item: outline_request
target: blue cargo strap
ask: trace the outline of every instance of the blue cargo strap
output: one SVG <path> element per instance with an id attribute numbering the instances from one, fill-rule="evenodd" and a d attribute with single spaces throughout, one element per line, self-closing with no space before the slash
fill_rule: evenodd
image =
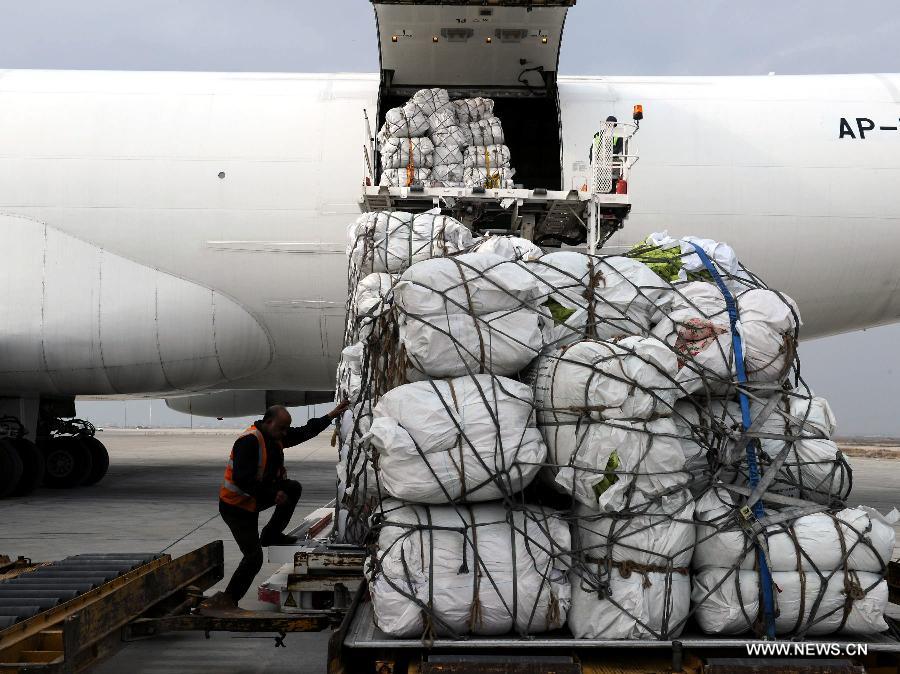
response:
<path id="1" fill-rule="evenodd" d="M 715 266 L 706 253 L 698 244 L 690 242 L 698 256 L 714 280 L 725 300 L 729 316 L 737 379 L 739 384 L 744 384 L 747 380 L 741 336 L 737 326 L 738 318 L 738 309 L 734 298 Z M 763 549 L 756 543 L 767 639 L 775 639 L 775 616 L 772 578 Z M 751 490 L 757 486 L 760 476 L 755 449 L 758 443 L 754 440 L 747 444 L 746 451 L 750 486 Z M 742 426 L 746 432 L 752 423 L 748 398 L 743 390 L 739 388 L 738 392 L 742 416 Z M 762 500 L 757 500 L 752 507 L 752 514 L 758 520 L 766 516 Z"/>

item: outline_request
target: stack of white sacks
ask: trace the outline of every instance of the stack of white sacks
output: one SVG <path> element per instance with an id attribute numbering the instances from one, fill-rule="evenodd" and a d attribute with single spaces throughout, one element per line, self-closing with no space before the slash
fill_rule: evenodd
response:
<path id="1" fill-rule="evenodd" d="M 498 187 L 510 186 L 515 172 L 511 167 L 511 158 L 500 119 L 494 115 L 494 100 L 486 98 L 451 100 L 446 89 L 425 89 L 418 92 L 403 106 L 389 110 L 378 136 L 380 145 L 382 172 L 380 185 L 407 186 L 414 183 L 447 187 L 492 185 Z"/>
<path id="2" fill-rule="evenodd" d="M 742 421 L 735 395 L 734 349 L 724 297 L 712 280 L 668 283 L 642 262 L 627 256 L 598 258 L 571 251 L 546 254 L 528 241 L 507 236 L 474 240 L 461 223 L 435 212 L 423 214 L 365 214 L 350 229 L 352 333 L 358 341 L 344 350 L 339 384 L 355 405 L 342 424 L 341 497 L 368 500 L 379 549 L 368 570 L 377 626 L 395 636 L 532 633 L 568 625 L 575 637 L 601 639 L 669 639 L 677 637 L 693 614 L 705 632 L 734 634 L 758 625 L 759 591 L 753 543 L 734 517 L 742 502 L 730 500 L 727 484 L 746 485 L 746 461 L 738 457 L 730 467 L 715 464 L 736 451 Z M 766 416 L 759 428 L 761 470 L 776 461 L 780 467 L 769 492 L 822 504 L 823 512 L 787 524 L 770 526 L 768 550 L 776 582 L 790 588 L 780 599 L 779 633 L 819 634 L 839 629 L 867 634 L 884 629 L 885 568 L 895 541 L 888 521 L 869 509 L 823 511 L 847 496 L 850 470 L 831 439 L 835 421 L 826 401 L 788 382 L 800 318 L 793 300 L 750 281 L 726 245 L 696 238 L 715 261 L 737 301 L 752 401 L 751 417 Z M 538 484 L 572 498 L 572 510 L 564 514 L 527 505 L 521 492 L 540 476 Z M 813 573 L 795 556 L 809 530 L 843 555 L 834 560 L 810 546 Z M 472 114 L 465 105 L 453 105 L 456 122 L 490 111 L 485 103 Z M 820 534 L 830 521 L 832 538 Z M 841 611 L 825 615 L 841 599 Z"/>
<path id="3" fill-rule="evenodd" d="M 819 513 L 803 516 L 790 523 L 773 525 L 766 528 L 767 561 L 777 590 L 774 594 L 776 633 L 816 636 L 834 633 L 871 634 L 888 629 L 883 617 L 888 598 L 888 587 L 884 576 L 894 548 L 896 511 L 888 518 L 868 507 L 845 508 L 833 514 Z M 762 620 L 757 554 L 735 517 L 734 499 L 725 489 L 712 489 L 702 496 L 696 504 L 697 537 L 694 559 L 693 597 L 698 625 L 706 632 L 714 634 L 744 634 L 756 629 Z"/>
<path id="4" fill-rule="evenodd" d="M 458 253 L 472 246 L 471 234 L 456 221 L 434 212 L 413 217 L 410 213 L 366 214 L 351 226 L 348 253 L 356 289 L 351 300 L 352 332 L 360 341 L 345 348 L 340 377 L 341 392 L 355 403 L 341 425 L 340 501 L 360 490 L 352 481 L 372 486 L 362 498 L 371 504 L 358 510 L 374 515 L 379 550 L 366 568 L 378 627 L 394 636 L 535 633 L 563 627 L 569 602 L 569 527 L 557 513 L 524 504 L 520 493 L 534 478 L 546 460 L 546 446 L 536 424 L 532 388 L 512 378 L 535 357 L 543 345 L 540 313 L 525 307 L 539 297 L 532 275 L 513 260 L 491 252 Z M 509 253 L 536 251 L 528 241 L 484 239 L 478 246 Z M 391 364 L 375 351 L 395 338 L 403 358 L 392 375 L 378 379 Z M 389 327 L 380 322 L 388 311 L 396 318 Z M 338 520 L 345 532 L 352 529 L 346 515 Z M 373 382 L 384 384 L 376 393 Z"/>

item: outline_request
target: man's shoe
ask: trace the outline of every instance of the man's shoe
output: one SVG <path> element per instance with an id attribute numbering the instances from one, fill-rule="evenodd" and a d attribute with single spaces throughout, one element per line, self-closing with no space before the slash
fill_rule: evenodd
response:
<path id="1" fill-rule="evenodd" d="M 226 592 L 217 592 L 217 593 L 203 600 L 197 608 L 197 613 L 202 613 L 228 611 L 233 611 L 238 609 L 237 603 L 231 595 Z"/>
<path id="2" fill-rule="evenodd" d="M 264 532 L 260 538 L 260 545 L 263 547 L 295 545 L 299 539 L 296 537 L 280 533 L 273 535 L 269 535 Z"/>

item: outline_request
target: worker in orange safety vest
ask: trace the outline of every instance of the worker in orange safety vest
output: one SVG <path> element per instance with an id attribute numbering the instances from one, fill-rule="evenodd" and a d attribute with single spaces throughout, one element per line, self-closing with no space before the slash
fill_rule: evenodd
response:
<path id="1" fill-rule="evenodd" d="M 311 419 L 304 427 L 291 428 L 292 417 L 284 406 L 276 405 L 267 409 L 262 419 L 256 421 L 238 437 L 233 446 L 219 491 L 219 512 L 237 542 L 243 557 L 224 592 L 219 592 L 201 603 L 200 610 L 234 609 L 250 587 L 263 562 L 263 546 L 294 544 L 297 539 L 283 533 L 289 523 L 302 492 L 302 486 L 298 481 L 288 479 L 284 463 L 284 448 L 297 445 L 316 436 L 347 409 L 348 403 L 342 402 L 326 415 Z M 258 528 L 259 512 L 275 506 L 272 517 L 259 533 Z"/>

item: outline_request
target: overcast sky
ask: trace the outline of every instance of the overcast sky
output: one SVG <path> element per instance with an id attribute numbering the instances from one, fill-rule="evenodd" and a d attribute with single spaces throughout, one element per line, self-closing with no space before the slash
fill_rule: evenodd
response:
<path id="1" fill-rule="evenodd" d="M 373 14 L 368 0 L 209 0 L 138 2 L 131 0 L 1 0 L 0 68 L 37 68 L 320 72 L 337 71 L 377 72 L 378 60 Z M 900 19 L 896 0 L 841 2 L 834 0 L 744 0 L 632 0 L 626 3 L 581 0 L 569 15 L 560 68 L 562 74 L 709 75 L 892 72 L 900 71 Z M 808 342 L 801 347 L 804 375 L 816 391 L 829 398 L 837 414 L 841 435 L 900 435 L 900 416 L 895 409 L 900 397 L 898 378 L 900 326 L 893 326 Z M 96 415 L 102 424 L 125 420 L 123 403 L 85 403 L 82 412 Z M 149 421 L 148 402 L 129 403 L 129 424 Z M 187 421 L 156 405 L 153 423 L 178 424 Z"/>

